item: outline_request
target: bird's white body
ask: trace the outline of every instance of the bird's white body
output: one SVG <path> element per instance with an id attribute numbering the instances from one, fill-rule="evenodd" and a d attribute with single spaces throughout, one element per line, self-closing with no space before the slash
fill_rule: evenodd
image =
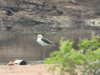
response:
<path id="1" fill-rule="evenodd" d="M 40 45 L 45 46 L 49 45 L 48 44 L 42 41 L 41 42 L 41 38 L 38 38 L 37 41 Z"/>
<path id="2" fill-rule="evenodd" d="M 43 36 L 39 34 L 37 37 L 37 42 L 43 46 L 52 45 L 57 45 L 47 39 L 43 38 Z"/>

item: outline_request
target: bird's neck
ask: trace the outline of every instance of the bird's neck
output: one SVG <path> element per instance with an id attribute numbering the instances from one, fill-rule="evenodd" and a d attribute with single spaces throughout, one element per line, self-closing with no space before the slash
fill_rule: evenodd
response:
<path id="1" fill-rule="evenodd" d="M 41 38 L 38 38 L 37 41 L 41 40 Z"/>

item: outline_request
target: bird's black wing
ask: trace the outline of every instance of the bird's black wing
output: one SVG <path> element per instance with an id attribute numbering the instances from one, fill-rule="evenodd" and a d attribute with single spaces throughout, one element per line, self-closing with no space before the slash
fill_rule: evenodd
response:
<path id="1" fill-rule="evenodd" d="M 49 44 L 54 44 L 54 43 L 46 39 L 42 38 L 41 40 L 46 43 Z"/>

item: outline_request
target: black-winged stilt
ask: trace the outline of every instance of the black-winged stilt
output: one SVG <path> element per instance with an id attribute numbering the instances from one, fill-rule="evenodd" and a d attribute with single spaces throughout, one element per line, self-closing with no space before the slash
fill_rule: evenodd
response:
<path id="1" fill-rule="evenodd" d="M 47 39 L 43 38 L 43 37 L 40 33 L 37 37 L 37 42 L 43 46 L 52 45 L 58 45 L 52 42 Z M 45 59 L 45 46 L 44 48 L 44 61 Z"/>

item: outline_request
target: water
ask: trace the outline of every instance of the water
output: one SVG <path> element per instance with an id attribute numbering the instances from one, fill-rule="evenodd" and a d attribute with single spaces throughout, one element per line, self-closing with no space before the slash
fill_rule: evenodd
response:
<path id="1" fill-rule="evenodd" d="M 19 59 L 27 61 L 40 61 L 44 60 L 44 54 L 43 50 L 44 52 L 44 47 L 39 44 L 38 44 L 36 40 L 33 39 L 36 38 L 38 34 L 28 33 L 9 33 L 1 32 L 0 35 L 0 62 L 6 62 L 13 61 L 17 59 Z M 49 57 L 49 53 L 55 50 L 58 50 L 58 46 L 47 46 L 45 47 L 46 51 L 46 57 Z M 58 43 L 57 40 L 61 38 L 59 36 L 58 39 L 54 38 L 58 35 L 53 36 L 55 35 L 45 34 L 43 34 L 43 36 L 54 42 Z"/>
<path id="2" fill-rule="evenodd" d="M 39 44 L 38 44 L 36 40 L 33 39 L 36 38 L 39 33 L 25 33 L 15 32 L 17 33 L 13 32 L 0 32 L 0 62 L 6 62 L 6 65 L 9 61 L 13 61 L 12 62 L 16 60 L 17 59 L 23 60 L 26 61 L 43 61 L 44 59 L 44 47 Z M 59 34 L 58 33 L 56 34 L 50 34 L 42 33 L 43 36 L 53 42 L 58 44 L 58 46 L 47 46 L 45 47 L 46 53 L 45 52 L 46 58 L 50 56 L 50 53 L 56 50 L 59 50 L 59 43 L 62 37 L 65 37 L 65 40 L 71 39 L 69 40 L 75 40 L 73 47 L 76 48 L 77 48 L 77 44 L 79 40 L 79 37 L 84 38 L 88 38 L 90 37 L 92 32 L 87 30 L 83 31 L 78 31 L 77 29 L 75 30 L 66 30 L 63 32 Z M 2 66 L 2 63 L 1 64 Z"/>

